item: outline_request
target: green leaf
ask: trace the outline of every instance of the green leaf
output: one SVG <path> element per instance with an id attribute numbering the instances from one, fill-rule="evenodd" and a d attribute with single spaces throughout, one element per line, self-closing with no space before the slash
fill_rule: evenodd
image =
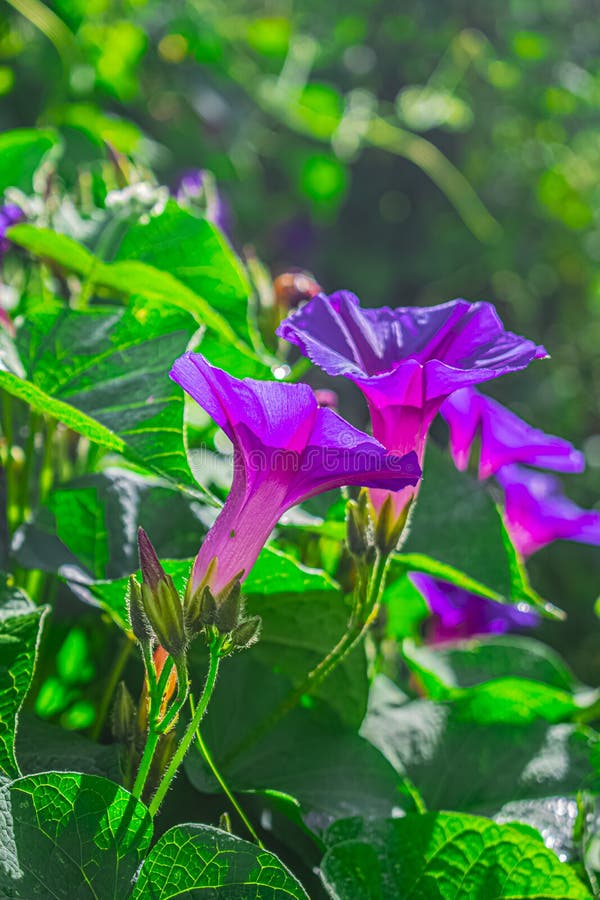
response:
<path id="1" fill-rule="evenodd" d="M 20 778 L 5 786 L 0 793 L 0 808 L 3 812 L 0 828 L 0 841 L 3 851 L 0 867 L 0 896 L 28 899 L 39 896 L 94 898 L 128 897 L 132 879 L 144 856 L 152 837 L 152 822 L 148 810 L 122 787 L 102 777 L 72 773 L 47 772 Z"/>
<path id="2" fill-rule="evenodd" d="M 454 700 L 457 712 L 480 723 L 532 721 L 540 717 L 550 721 L 560 721 L 588 707 L 598 699 L 598 692 L 577 685 L 575 678 L 557 654 L 539 642 L 526 637 L 499 637 L 480 641 L 466 641 L 454 645 L 437 647 L 417 646 L 411 640 L 404 643 L 405 660 L 427 696 L 435 700 Z"/>
<path id="3" fill-rule="evenodd" d="M 421 487 L 415 512 L 410 522 L 409 534 L 400 554 L 396 555 L 391 575 L 410 569 L 424 571 L 494 600 L 518 602 L 524 600 L 542 608 L 545 613 L 552 611 L 529 587 L 507 535 L 499 512 L 486 486 L 468 474 L 457 471 L 449 456 L 430 443 L 427 450 Z"/>
<path id="4" fill-rule="evenodd" d="M 90 474 L 60 485 L 51 492 L 43 506 L 37 510 L 32 520 L 23 527 L 14 555 L 19 564 L 28 569 L 39 569 L 59 574 L 82 587 L 94 579 L 123 578 L 138 567 L 137 524 L 144 524 L 161 556 L 186 555 L 196 552 L 206 531 L 207 509 L 196 500 L 191 501 L 187 494 L 173 489 L 169 482 L 153 478 L 149 479 L 130 471 L 112 467 L 100 473 Z M 124 603 L 122 595 L 115 603 L 115 611 L 124 615 Z M 116 591 L 123 591 L 120 582 Z"/>
<path id="5" fill-rule="evenodd" d="M 19 727 L 16 739 L 16 754 L 22 774 L 34 774 L 46 769 L 54 771 L 75 771 L 89 775 L 99 775 L 117 782 L 121 779 L 121 771 L 119 763 L 119 746 L 115 744 L 98 744 L 81 734 L 66 730 L 58 725 L 38 718 L 33 712 L 26 710 L 19 716 Z"/>
<path id="6" fill-rule="evenodd" d="M 341 816 L 362 813 L 375 816 L 389 815 L 394 808 L 402 808 L 401 780 L 381 754 L 355 733 L 344 730 L 331 713 L 314 709 L 297 709 L 284 717 L 262 738 L 248 743 L 248 735 L 278 704 L 288 693 L 291 684 L 257 662 L 252 652 L 230 657 L 222 668 L 214 695 L 202 728 L 203 736 L 215 761 L 233 790 L 246 791 L 274 790 L 288 794 L 299 801 L 305 821 L 315 831 Z M 195 748 L 186 759 L 186 770 L 193 784 L 202 792 L 215 793 L 215 781 Z M 196 682 L 207 666 L 193 662 L 192 681 Z"/>
<path id="7" fill-rule="evenodd" d="M 218 228 L 206 219 L 194 215 L 178 206 L 175 201 L 169 201 L 161 214 L 153 216 L 145 223 L 136 223 L 128 228 L 117 253 L 117 260 L 137 260 L 174 276 L 179 282 L 210 303 L 229 323 L 237 335 L 248 343 L 248 303 L 251 292 L 249 280 L 240 262 Z"/>
<path id="8" fill-rule="evenodd" d="M 6 132 L 0 136 L 0 158 L 2 162 L 0 169 L 0 197 L 7 188 L 15 187 L 29 194 L 33 189 L 33 178 L 37 170 L 50 150 L 58 144 L 58 137 L 55 131 L 38 129 L 19 129 Z"/>
<path id="9" fill-rule="evenodd" d="M 0 776 L 12 778 L 20 774 L 14 751 L 14 744 L 17 727 L 17 718 L 32 681 L 42 622 L 48 608 L 37 608 L 20 592 L 7 586 L 5 578 L 1 575 L 0 588 L 0 683 L 2 687 L 0 694 Z"/>
<path id="10" fill-rule="evenodd" d="M 574 795 L 581 789 L 599 790 L 600 778 L 593 770 L 592 754 L 597 751 L 599 738 L 592 729 L 568 724 L 550 725 L 543 721 L 484 724 L 470 718 L 452 703 L 436 703 L 426 700 L 411 701 L 388 679 L 381 676 L 374 681 L 369 704 L 369 711 L 360 733 L 377 746 L 400 774 L 411 779 L 430 808 L 492 813 L 510 801 Z M 449 765 L 451 760 L 460 760 L 460 765 Z"/>
<path id="11" fill-rule="evenodd" d="M 139 898 L 162 898 L 202 896 L 235 900 L 308 900 L 308 896 L 301 885 L 275 855 L 229 833 L 206 825 L 186 824 L 176 826 L 165 833 L 152 849 L 143 866 L 131 896 L 132 900 Z"/>
<path id="12" fill-rule="evenodd" d="M 196 328 L 191 315 L 142 301 L 133 303 L 129 309 L 96 307 L 82 313 L 53 303 L 32 307 L 17 335 L 18 365 L 5 354 L 0 355 L 0 386 L 41 412 L 51 415 L 94 442 L 115 451 L 179 484 L 198 489 L 188 464 L 183 438 L 183 392 L 167 375 L 175 358 L 185 350 Z"/>
<path id="13" fill-rule="evenodd" d="M 330 840 L 336 840 L 324 857 L 321 868 L 324 883 L 337 900 L 391 900 L 395 898 L 421 897 L 433 900 L 487 900 L 498 898 L 548 900 L 591 900 L 591 895 L 575 874 L 538 840 L 522 830 L 499 825 L 483 818 L 449 813 L 431 813 L 365 824 L 354 822 L 335 824 Z"/>
<path id="14" fill-rule="evenodd" d="M 249 370 L 242 374 L 270 377 L 270 370 L 258 358 L 245 342 L 239 338 L 224 317 L 209 304 L 213 301 L 200 296 L 169 273 L 137 260 L 125 260 L 112 263 L 105 263 L 72 238 L 49 230 L 24 224 L 14 226 L 6 232 L 13 243 L 25 248 L 32 254 L 76 273 L 83 277 L 88 288 L 105 288 L 111 295 L 144 298 L 144 305 L 151 302 L 168 313 L 171 307 L 179 308 L 195 318 L 197 322 L 213 330 L 221 340 L 227 342 L 237 350 L 240 360 Z"/>

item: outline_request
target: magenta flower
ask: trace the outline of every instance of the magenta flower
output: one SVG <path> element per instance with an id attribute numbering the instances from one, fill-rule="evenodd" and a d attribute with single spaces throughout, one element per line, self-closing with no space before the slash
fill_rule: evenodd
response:
<path id="1" fill-rule="evenodd" d="M 14 204 L 7 204 L 0 207 L 0 260 L 10 246 L 10 242 L 6 235 L 6 231 L 12 226 L 22 221 L 25 217 L 24 213 L 19 207 Z"/>
<path id="2" fill-rule="evenodd" d="M 478 436 L 480 442 L 479 479 L 487 479 L 505 465 L 516 463 L 570 473 L 581 472 L 585 466 L 584 456 L 567 441 L 534 428 L 499 403 L 478 393 L 474 388 L 467 387 L 455 392 L 442 404 L 441 414 L 448 424 L 450 432 L 450 449 L 457 468 L 463 472 L 467 467 L 473 443 Z"/>
<path id="3" fill-rule="evenodd" d="M 560 483 L 554 476 L 525 469 L 515 465 L 502 467 L 495 475 L 504 490 L 506 524 L 513 543 L 522 557 L 527 557 L 556 540 L 567 540 L 600 546 L 600 512 L 581 508 L 563 494 Z"/>
<path id="4" fill-rule="evenodd" d="M 424 598 L 432 613 L 432 619 L 427 632 L 427 642 L 437 644 L 489 634 L 502 634 L 514 629 L 537 627 L 540 620 L 539 614 L 526 604 L 521 604 L 517 607 L 506 604 L 477 595 L 455 585 L 435 578 L 423 573 L 415 572 L 408 575 L 409 579 Z"/>
<path id="5" fill-rule="evenodd" d="M 304 355 L 331 375 L 341 375 L 350 379 L 361 389 L 369 405 L 374 436 L 390 449 L 401 455 L 414 449 L 422 465 L 428 429 L 444 400 L 456 390 L 525 368 L 534 359 L 548 356 L 544 348 L 505 330 L 493 306 L 487 303 L 469 303 L 461 299 L 428 308 L 413 307 L 366 309 L 360 307 L 358 298 L 350 292 L 340 291 L 328 296 L 319 294 L 287 317 L 277 330 L 280 336 L 298 346 Z M 394 503 L 398 515 L 414 493 L 410 488 L 396 495 Z M 376 491 L 372 494 L 376 507 L 382 503 L 386 495 Z"/>
<path id="6" fill-rule="evenodd" d="M 174 363 L 170 375 L 220 426 L 234 444 L 234 469 L 232 487 L 227 501 L 205 540 L 195 561 L 192 577 L 193 590 L 201 583 L 212 561 L 216 558 L 216 569 L 211 572 L 212 591 L 218 594 L 237 574 L 247 575 L 280 517 L 289 508 L 318 493 L 344 485 L 379 487 L 394 491 L 419 482 L 420 468 L 414 452 L 400 457 L 389 452 L 377 441 L 352 426 L 330 409 L 319 407 L 313 392 L 308 385 L 257 381 L 250 379 L 240 380 L 208 363 L 201 355 L 187 352 Z"/>

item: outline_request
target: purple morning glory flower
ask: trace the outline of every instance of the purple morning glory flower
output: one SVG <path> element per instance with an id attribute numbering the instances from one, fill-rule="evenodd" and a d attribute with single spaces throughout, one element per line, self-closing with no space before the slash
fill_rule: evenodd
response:
<path id="1" fill-rule="evenodd" d="M 600 546 L 600 512 L 581 508 L 563 494 L 560 483 L 554 476 L 526 469 L 516 465 L 502 467 L 495 475 L 504 491 L 506 524 L 515 547 L 524 558 L 556 540 L 567 540 Z"/>
<path id="2" fill-rule="evenodd" d="M 480 440 L 479 477 L 485 480 L 505 465 L 517 463 L 564 472 L 581 472 L 585 466 L 584 456 L 567 441 L 534 428 L 502 405 L 469 387 L 454 392 L 442 405 L 441 413 L 450 428 L 450 449 L 457 468 L 462 471 L 467 468 L 472 445 L 477 435 Z"/>
<path id="3" fill-rule="evenodd" d="M 534 359 L 548 356 L 543 347 L 505 330 L 493 306 L 489 303 L 458 300 L 427 308 L 411 307 L 362 309 L 355 294 L 340 290 L 330 296 L 319 294 L 288 316 L 279 327 L 277 334 L 299 347 L 303 354 L 331 375 L 341 375 L 350 379 L 361 389 L 369 404 L 374 436 L 399 455 L 415 449 L 421 465 L 429 426 L 445 399 L 456 390 L 525 368 Z M 410 488 L 394 500 L 398 515 L 414 493 Z M 376 507 L 382 503 L 386 496 L 374 491 L 372 496 Z"/>
<path id="4" fill-rule="evenodd" d="M 0 260 L 11 244 L 6 235 L 6 231 L 12 226 L 23 220 L 25 216 L 22 210 L 14 204 L 7 204 L 0 207 Z"/>
<path id="5" fill-rule="evenodd" d="M 539 614 L 526 604 L 521 604 L 517 607 L 492 600 L 472 593 L 451 583 L 440 580 L 424 573 L 414 572 L 407 576 L 424 598 L 430 609 L 433 617 L 427 635 L 427 642 L 437 644 L 489 634 L 502 634 L 516 628 L 531 628 L 537 626 L 540 620 Z"/>
<path id="6" fill-rule="evenodd" d="M 175 194 L 178 203 L 185 205 L 191 202 L 202 200 L 205 206 L 205 213 L 206 219 L 214 224 L 229 237 L 232 228 L 231 213 L 229 206 L 217 188 L 212 173 L 202 169 L 191 169 L 184 173 L 178 181 Z"/>
<path id="7" fill-rule="evenodd" d="M 232 487 L 227 501 L 205 540 L 195 561 L 192 577 L 192 590 L 201 583 L 213 558 L 218 562 L 210 579 L 213 592 L 221 591 L 240 571 L 247 575 L 280 517 L 289 508 L 316 494 L 342 485 L 377 486 L 393 491 L 418 482 L 421 470 L 414 452 L 400 457 L 389 452 L 376 440 L 353 427 L 330 409 L 320 407 L 309 385 L 238 379 L 208 363 L 201 355 L 188 352 L 174 362 L 170 375 L 220 426 L 234 444 L 234 469 Z"/>

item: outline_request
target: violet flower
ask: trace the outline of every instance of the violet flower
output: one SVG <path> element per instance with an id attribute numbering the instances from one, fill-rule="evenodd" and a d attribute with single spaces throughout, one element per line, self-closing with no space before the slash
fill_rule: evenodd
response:
<path id="1" fill-rule="evenodd" d="M 467 387 L 454 392 L 442 405 L 441 414 L 449 426 L 451 454 L 458 469 L 464 471 L 468 466 L 471 449 L 476 437 L 480 440 L 479 479 L 487 479 L 505 465 L 516 463 L 570 473 L 581 472 L 585 466 L 584 456 L 567 441 L 534 428 L 498 402 L 482 395 L 473 388 Z"/>
<path id="2" fill-rule="evenodd" d="M 505 466 L 495 474 L 504 491 L 506 526 L 515 547 L 524 559 L 555 540 L 566 540 L 600 546 L 600 512 L 581 508 L 563 494 L 559 480 L 551 475 L 526 469 L 516 465 Z"/>
<path id="3" fill-rule="evenodd" d="M 540 615 L 526 604 L 521 604 L 517 607 L 502 603 L 470 592 L 453 584 L 419 572 L 413 572 L 407 576 L 425 600 L 432 614 L 432 619 L 428 626 L 426 642 L 436 644 L 490 634 L 502 634 L 514 629 L 536 627 L 540 621 Z"/>
<path id="4" fill-rule="evenodd" d="M 421 465 L 429 426 L 445 399 L 456 390 L 525 368 L 534 359 L 548 356 L 543 347 L 505 330 L 493 306 L 489 303 L 458 300 L 427 308 L 411 307 L 362 309 L 355 294 L 340 290 L 330 296 L 319 294 L 288 316 L 279 327 L 277 334 L 300 348 L 301 352 L 329 374 L 346 376 L 361 389 L 369 405 L 374 436 L 389 449 L 401 455 L 415 449 Z M 398 518 L 416 491 L 413 487 L 396 494 L 393 502 Z M 388 496 L 382 491 L 372 491 L 372 499 L 377 509 Z"/>
<path id="5" fill-rule="evenodd" d="M 7 204 L 0 207 L 0 260 L 10 246 L 10 242 L 6 235 L 6 231 L 12 226 L 22 221 L 25 217 L 23 212 L 16 204 Z"/>
<path id="6" fill-rule="evenodd" d="M 228 204 L 219 191 L 211 172 L 201 169 L 192 169 L 185 172 L 179 179 L 175 193 L 178 203 L 185 205 L 191 202 L 203 200 L 206 219 L 216 225 L 222 231 L 229 236 L 232 230 L 231 211 Z"/>
<path id="7" fill-rule="evenodd" d="M 280 517 L 288 509 L 314 495 L 343 485 L 378 486 L 393 491 L 418 482 L 421 473 L 415 453 L 400 457 L 388 452 L 380 443 L 352 426 L 330 409 L 320 407 L 309 385 L 238 379 L 208 363 L 201 355 L 188 352 L 174 362 L 170 375 L 220 426 L 234 444 L 234 474 L 229 497 L 202 545 L 193 567 L 191 589 L 195 591 L 210 570 L 210 586 L 214 594 L 220 592 L 239 574 L 247 575 Z"/>

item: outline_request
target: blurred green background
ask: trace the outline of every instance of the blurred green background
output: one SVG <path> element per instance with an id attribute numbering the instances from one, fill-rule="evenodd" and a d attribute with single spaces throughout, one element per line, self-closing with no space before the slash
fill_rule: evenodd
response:
<path id="1" fill-rule="evenodd" d="M 598 505 L 600 470 L 600 36 L 598 5 L 590 0 L 501 0 L 480 4 L 459 0 L 405 0 L 401 3 L 349 0 L 342 6 L 309 0 L 266 3 L 205 0 L 59 0 L 45 6 L 37 0 L 0 0 L 0 129 L 45 124 L 59 126 L 68 149 L 64 180 L 80 196 L 88 184 L 82 175 L 110 158 L 128 159 L 137 172 L 171 186 L 189 167 L 212 169 L 230 208 L 232 241 L 241 253 L 253 250 L 275 275 L 294 266 L 309 269 L 326 290 L 353 289 L 367 305 L 431 304 L 457 297 L 494 301 L 510 328 L 545 344 L 553 359 L 492 387 L 490 391 L 535 425 L 570 438 L 587 452 L 588 472 L 566 480 L 569 493 L 584 506 Z M 530 563 L 534 584 L 570 613 L 566 625 L 549 625 L 546 637 L 561 648 L 584 679 L 600 681 L 600 631 L 592 608 L 600 585 L 600 561 L 594 548 L 553 546 Z"/>

